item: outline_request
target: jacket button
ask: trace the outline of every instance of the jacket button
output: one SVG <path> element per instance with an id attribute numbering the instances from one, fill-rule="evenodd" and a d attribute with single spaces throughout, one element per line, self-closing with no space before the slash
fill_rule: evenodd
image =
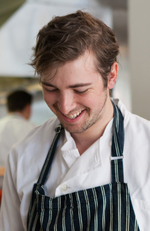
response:
<path id="1" fill-rule="evenodd" d="M 67 191 L 68 187 L 66 184 L 64 184 L 60 186 L 60 190 L 63 192 Z"/>

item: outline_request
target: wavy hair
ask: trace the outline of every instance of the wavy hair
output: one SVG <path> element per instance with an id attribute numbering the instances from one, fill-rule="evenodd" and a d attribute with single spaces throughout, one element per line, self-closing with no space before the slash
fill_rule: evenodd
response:
<path id="1" fill-rule="evenodd" d="M 64 64 L 69 61 L 72 61 L 83 55 L 86 50 L 92 51 L 95 56 L 96 60 L 96 68 L 102 76 L 104 81 L 104 85 L 107 86 L 107 77 L 111 69 L 112 64 L 117 60 L 117 56 L 119 52 L 119 46 L 113 30 L 110 28 L 100 20 L 94 17 L 89 13 L 78 10 L 76 13 L 69 14 L 65 16 L 60 16 L 55 17 L 45 26 L 40 30 L 37 36 L 37 40 L 36 45 L 33 49 L 33 58 L 30 64 L 34 67 L 36 73 L 40 75 L 45 72 L 48 68 Z"/>

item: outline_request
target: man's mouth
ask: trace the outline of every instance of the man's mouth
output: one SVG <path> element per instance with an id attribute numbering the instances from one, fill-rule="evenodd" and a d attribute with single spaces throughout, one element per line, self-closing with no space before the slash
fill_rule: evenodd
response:
<path id="1" fill-rule="evenodd" d="M 70 119 L 74 119 L 80 115 L 83 111 L 82 109 L 81 111 L 71 114 L 65 115 L 66 117 Z"/>

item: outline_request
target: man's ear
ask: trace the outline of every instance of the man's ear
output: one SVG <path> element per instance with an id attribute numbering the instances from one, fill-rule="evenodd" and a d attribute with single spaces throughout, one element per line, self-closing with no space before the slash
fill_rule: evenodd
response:
<path id="1" fill-rule="evenodd" d="M 112 89 L 114 86 L 116 82 L 119 68 L 117 61 L 116 63 L 115 61 L 111 67 L 111 70 L 108 76 L 108 89 Z"/>

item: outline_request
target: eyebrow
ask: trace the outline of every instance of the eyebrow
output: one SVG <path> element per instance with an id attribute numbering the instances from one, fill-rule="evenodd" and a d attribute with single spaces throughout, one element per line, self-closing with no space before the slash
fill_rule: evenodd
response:
<path id="1" fill-rule="evenodd" d="M 70 85 L 66 88 L 77 88 L 87 86 L 89 86 L 93 83 L 77 83 L 79 84 Z M 55 88 L 57 87 L 49 83 L 42 81 L 41 82 L 42 84 L 48 86 Z"/>

